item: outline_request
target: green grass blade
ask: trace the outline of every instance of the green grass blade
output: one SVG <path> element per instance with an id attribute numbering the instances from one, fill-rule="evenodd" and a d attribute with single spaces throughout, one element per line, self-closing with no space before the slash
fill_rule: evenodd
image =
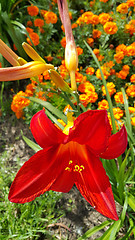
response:
<path id="1" fill-rule="evenodd" d="M 126 156 L 121 165 L 119 170 L 118 177 L 118 190 L 120 197 L 123 202 L 124 198 L 124 194 L 122 193 L 124 193 L 125 179 L 126 175 L 124 175 L 126 167 L 128 157 L 131 149 L 128 149 Z"/>
<path id="2" fill-rule="evenodd" d="M 31 140 L 29 139 L 25 136 L 24 137 L 22 130 L 21 133 L 24 141 L 26 142 L 29 147 L 30 147 L 36 152 L 42 149 L 39 145 L 35 143 Z"/>
<path id="3" fill-rule="evenodd" d="M 121 88 L 121 89 L 123 96 L 124 100 L 124 104 L 126 115 L 126 120 L 128 129 L 130 132 L 132 136 L 132 127 L 130 117 L 129 109 L 128 106 L 129 108 L 128 104 L 128 100 L 127 100 L 125 92 L 123 88 Z"/>
<path id="4" fill-rule="evenodd" d="M 113 107 L 110 95 L 109 94 L 107 87 L 107 84 L 105 79 L 101 68 L 99 62 L 97 58 L 88 44 L 84 41 L 85 44 L 89 50 L 92 55 L 92 56 L 95 61 L 97 65 L 100 70 L 101 75 L 104 87 L 105 87 L 107 102 L 108 100 L 110 114 L 112 122 L 113 133 L 116 133 L 117 131 L 115 123 L 115 120 L 113 112 Z"/>
<path id="5" fill-rule="evenodd" d="M 135 197 L 131 194 L 129 192 L 128 197 L 128 202 L 129 206 L 133 209 L 134 212 L 135 210 Z"/>
<path id="6" fill-rule="evenodd" d="M 64 130 L 64 126 L 62 126 L 52 114 L 47 110 L 45 111 L 48 117 L 50 117 L 51 120 L 57 125 L 62 129 L 60 130 Z"/>
<path id="7" fill-rule="evenodd" d="M 67 119 L 65 115 L 58 109 L 56 108 L 50 103 L 46 101 L 44 101 L 40 99 L 33 97 L 32 97 L 27 98 L 31 101 L 35 102 L 40 104 L 55 115 L 56 116 L 61 119 L 66 123 Z"/>
<path id="8" fill-rule="evenodd" d="M 109 224 L 113 221 L 109 220 L 104 222 L 98 226 L 96 226 L 89 230 L 84 234 L 82 234 L 84 235 L 80 237 L 76 240 L 82 240 L 87 239 L 94 234 L 105 227 L 109 225 Z"/>
<path id="9" fill-rule="evenodd" d="M 119 231 L 121 223 L 121 222 L 120 218 L 119 220 L 113 223 L 108 230 L 104 233 L 102 237 L 101 237 L 96 240 L 115 240 L 116 238 L 115 237 L 117 232 Z"/>
<path id="10" fill-rule="evenodd" d="M 129 196 L 125 195 L 125 201 L 123 207 L 123 209 L 121 214 L 121 218 L 122 224 L 124 222 L 125 218 L 128 205 L 128 197 Z"/>

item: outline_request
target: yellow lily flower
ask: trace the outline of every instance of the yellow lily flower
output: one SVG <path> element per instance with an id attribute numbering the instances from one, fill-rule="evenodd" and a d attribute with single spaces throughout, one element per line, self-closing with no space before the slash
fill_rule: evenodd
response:
<path id="1" fill-rule="evenodd" d="M 50 64 L 45 64 L 41 62 L 37 61 L 34 61 L 27 63 L 21 66 L 14 67 L 2 68 L 0 70 L 0 81 L 10 81 L 19 80 L 27 78 L 35 77 L 35 76 L 39 75 L 45 71 L 46 70 L 55 68 L 54 67 L 54 66 Z"/>
<path id="2" fill-rule="evenodd" d="M 13 67 L 1 68 L 0 69 L 0 81 L 12 81 L 17 80 L 34 77 L 41 74 L 42 73 L 46 70 L 52 69 L 55 67 L 51 64 L 47 64 L 29 44 L 25 43 L 23 43 L 23 47 L 26 52 L 34 61 L 29 62 L 29 63 L 22 58 L 20 57 L 16 54 L 0 39 L 0 52 Z"/>

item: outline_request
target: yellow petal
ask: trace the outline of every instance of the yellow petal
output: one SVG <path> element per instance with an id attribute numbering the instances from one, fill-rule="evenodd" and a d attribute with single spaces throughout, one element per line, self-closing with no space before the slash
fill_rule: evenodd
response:
<path id="1" fill-rule="evenodd" d="M 68 85 L 58 73 L 54 70 L 50 70 L 49 73 L 52 80 L 55 84 L 56 86 L 57 87 L 64 91 L 68 92 L 72 92 L 71 88 L 68 86 Z"/>
<path id="2" fill-rule="evenodd" d="M 75 71 L 77 70 L 78 64 L 78 57 L 76 49 L 76 45 L 75 45 L 74 41 L 70 41 L 66 44 L 65 53 L 65 63 L 66 67 L 68 70 L 70 74 L 71 82 L 71 87 L 74 92 L 75 90 L 76 92 L 77 88 L 75 77 Z"/>
<path id="3" fill-rule="evenodd" d="M 70 128 L 72 128 L 74 123 L 72 115 L 73 115 L 73 112 L 68 111 L 67 114 L 67 124 L 64 129 L 63 132 L 64 134 L 68 135 L 69 133 Z"/>
<path id="4" fill-rule="evenodd" d="M 17 60 L 18 59 L 18 55 L 13 52 L 0 38 L 0 52 L 6 60 L 10 63 L 11 63 L 11 65 L 15 66 L 19 66 L 19 64 Z"/>
<path id="5" fill-rule="evenodd" d="M 11 81 L 23 79 L 28 78 L 34 77 L 44 72 L 46 70 L 55 68 L 54 67 L 54 66 L 50 64 L 45 64 L 41 62 L 35 61 L 24 64 L 24 65 L 16 67 L 2 68 L 0 70 L 0 81 Z"/>
<path id="6" fill-rule="evenodd" d="M 22 45 L 25 51 L 29 57 L 35 61 L 42 61 L 40 62 L 46 63 L 44 59 L 40 57 L 40 56 L 30 45 L 25 42 L 22 44 Z"/>

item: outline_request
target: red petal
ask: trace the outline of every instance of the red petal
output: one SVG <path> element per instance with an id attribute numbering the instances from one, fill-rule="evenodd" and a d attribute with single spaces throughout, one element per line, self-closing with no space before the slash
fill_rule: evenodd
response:
<path id="1" fill-rule="evenodd" d="M 34 155 L 26 162 L 24 164 L 17 174 L 11 186 L 9 194 L 9 199 L 11 202 L 22 203 L 29 202 L 33 200 L 45 192 L 49 190 L 56 179 L 66 166 L 69 161 L 69 155 L 65 146 L 63 149 L 63 145 L 58 146 L 57 144 L 57 146 L 50 148 L 46 150 L 42 150 L 38 152 Z M 63 190 L 67 190 L 71 189 L 72 186 L 71 181 L 66 181 L 68 182 L 64 183 L 66 186 Z M 60 181 L 61 191 L 62 189 L 61 183 Z"/>
<path id="2" fill-rule="evenodd" d="M 101 159 L 102 158 L 109 159 L 113 159 L 118 157 L 122 154 L 123 154 L 127 146 L 127 134 L 125 126 L 123 124 L 123 126 L 120 130 L 120 131 L 110 137 L 109 142 L 109 144 L 107 150 L 102 154 L 100 154 Z"/>
<path id="3" fill-rule="evenodd" d="M 108 176 L 107 176 L 102 164 L 98 157 L 92 154 L 88 147 L 82 146 L 78 144 L 78 147 L 76 143 L 76 149 L 74 145 L 74 151 L 72 154 L 72 158 L 76 159 L 77 165 L 83 170 L 74 172 L 75 183 L 77 187 L 85 199 L 99 212 L 105 216 L 114 220 L 118 220 L 118 217 L 116 211 L 115 204 L 111 187 Z"/>
<path id="4" fill-rule="evenodd" d="M 32 117 L 31 123 L 30 125 L 32 133 L 36 141 L 42 148 L 46 148 L 52 146 L 52 145 L 62 143 L 65 136 L 62 131 L 57 128 L 46 115 L 44 111 L 45 110 L 41 110 Z"/>
<path id="5" fill-rule="evenodd" d="M 107 147 L 109 138 L 111 134 L 111 130 L 110 125 L 108 119 L 106 110 L 90 110 L 86 112 L 81 114 L 75 121 L 74 123 L 74 127 L 70 129 L 68 140 L 66 141 L 72 140 L 77 142 L 81 144 L 85 144 L 88 145 L 91 149 L 91 150 L 95 152 L 95 154 L 98 154 L 104 151 L 105 151 L 106 147 Z"/>

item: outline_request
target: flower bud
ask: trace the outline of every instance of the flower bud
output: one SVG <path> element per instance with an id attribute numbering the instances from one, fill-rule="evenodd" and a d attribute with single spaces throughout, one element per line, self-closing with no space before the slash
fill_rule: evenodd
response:
<path id="1" fill-rule="evenodd" d="M 50 71 L 49 69 L 49 73 L 52 80 L 54 82 L 56 86 L 57 87 L 66 92 L 72 92 L 71 88 L 68 86 L 68 85 L 63 79 L 56 71 L 51 69 Z"/>

